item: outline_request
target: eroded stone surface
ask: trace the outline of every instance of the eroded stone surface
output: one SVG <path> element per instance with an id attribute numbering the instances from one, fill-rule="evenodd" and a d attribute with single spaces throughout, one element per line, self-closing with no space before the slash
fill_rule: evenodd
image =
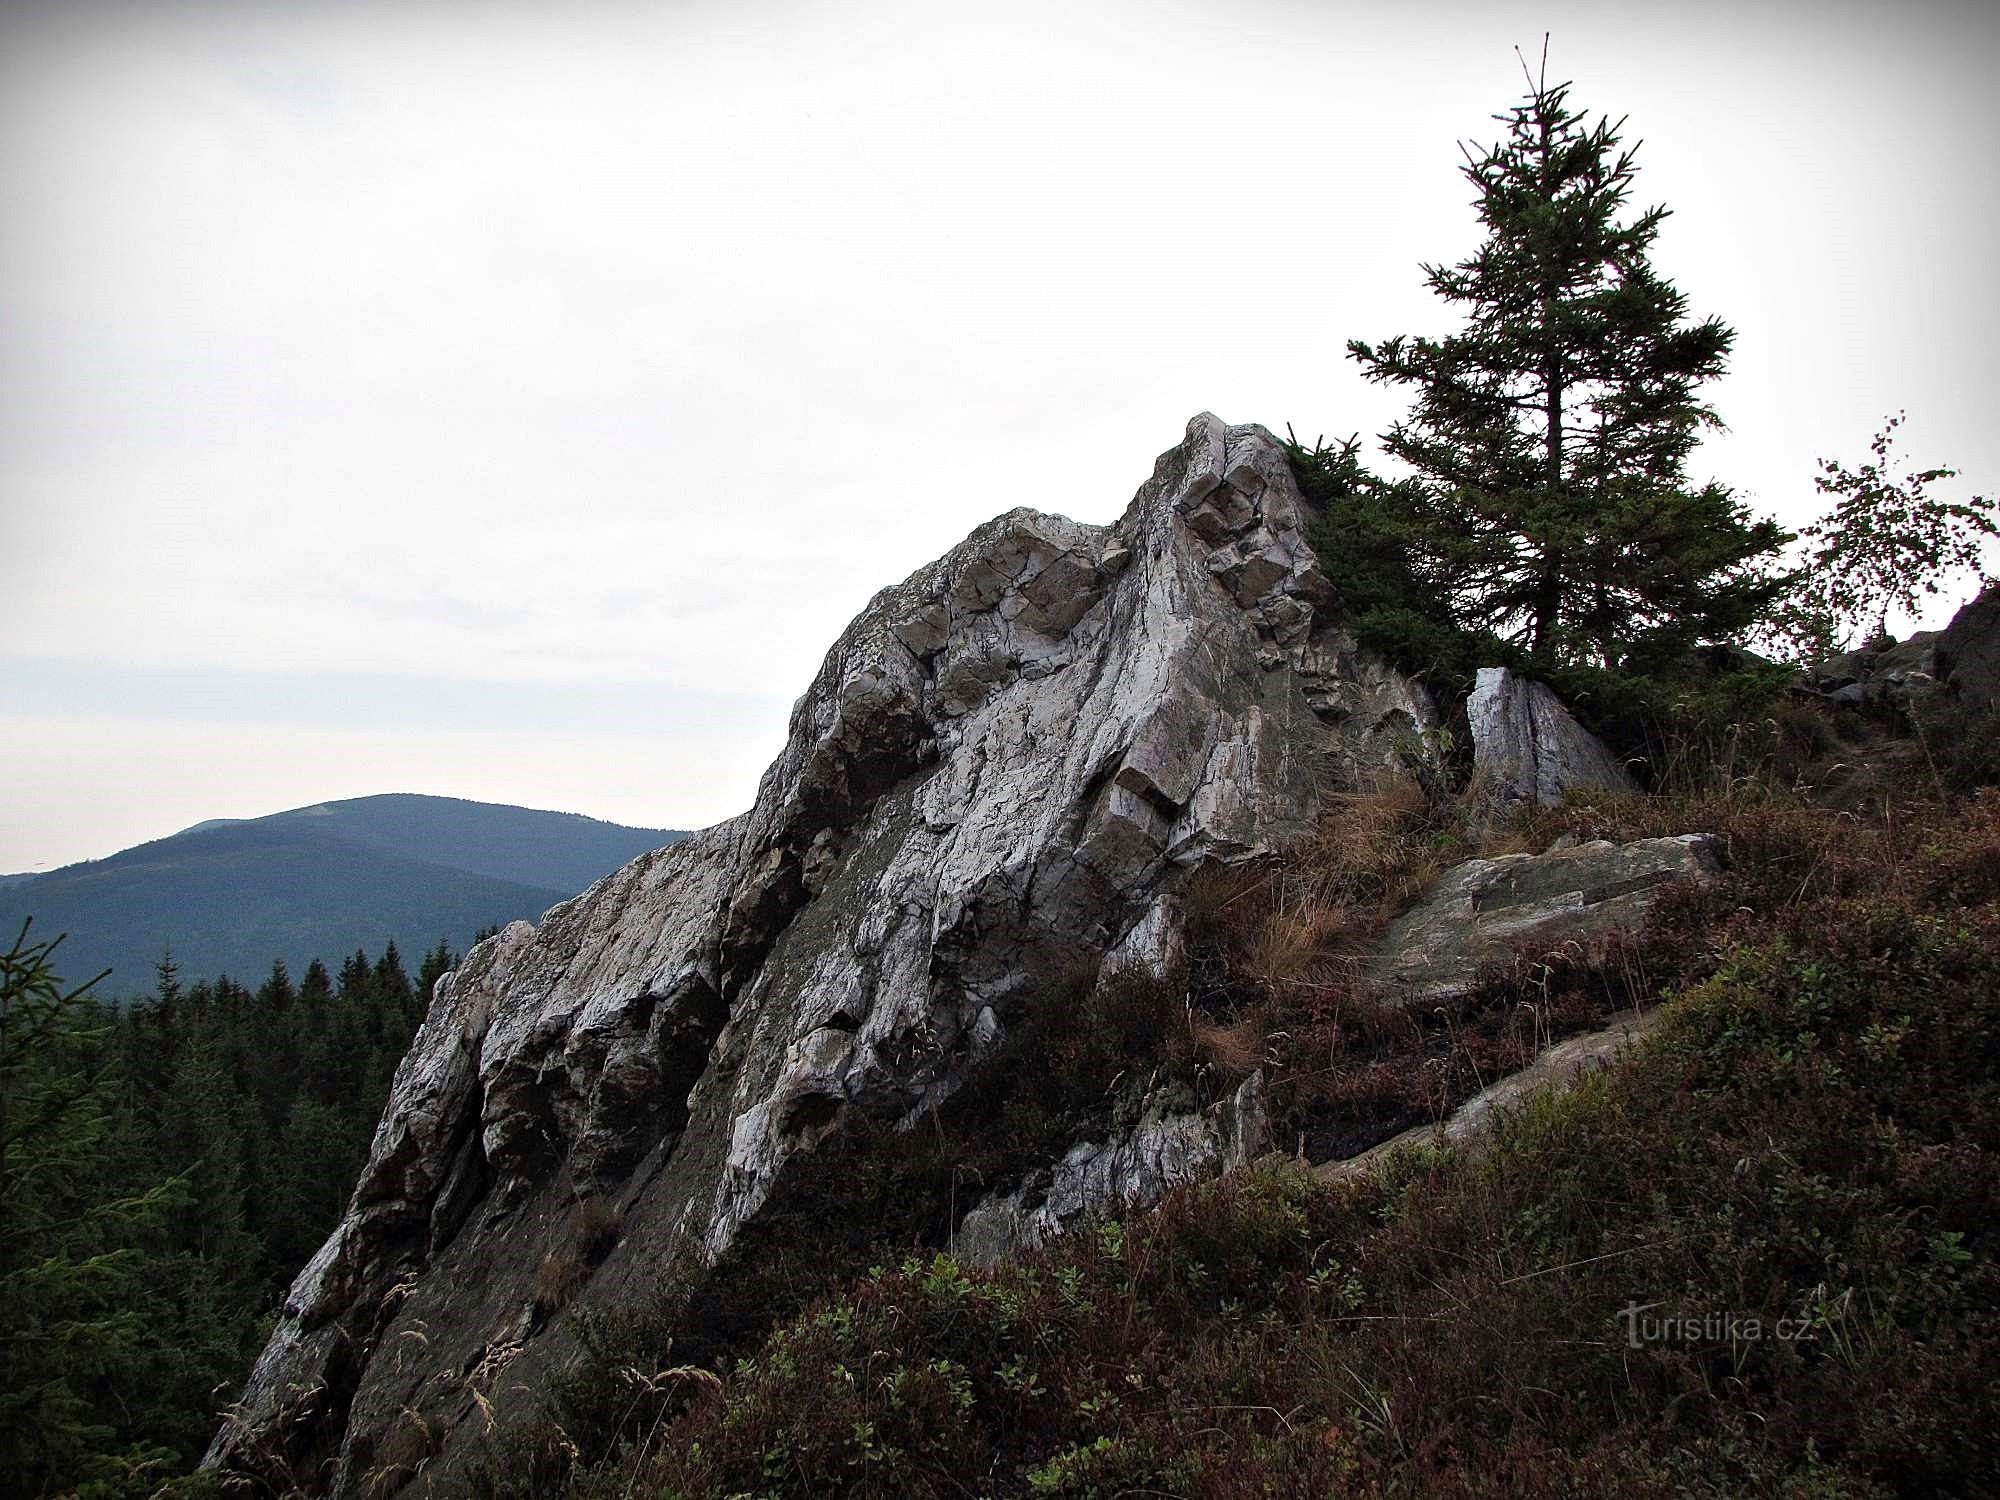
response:
<path id="1" fill-rule="evenodd" d="M 986 1200 L 965 1216 L 952 1245 L 956 1254 L 975 1264 L 989 1265 L 1019 1250 L 1035 1248 L 1083 1221 L 1117 1214 L 1130 1206 L 1154 1204 L 1172 1188 L 1250 1161 L 1264 1149 L 1268 1136 L 1261 1071 L 1243 1082 L 1231 1097 L 1203 1112 L 1150 1112 L 1134 1129 L 1108 1142 L 1080 1142 L 1050 1168 L 1036 1174 L 1018 1190 Z"/>
<path id="2" fill-rule="evenodd" d="M 1422 902 L 1392 925 L 1368 971 L 1371 981 L 1387 999 L 1400 1003 L 1433 1006 L 1467 993 L 1483 967 L 1561 944 L 1593 945 L 1618 932 L 1637 928 L 1671 883 L 1708 880 L 1720 869 L 1714 839 L 1702 833 L 1616 844 L 1597 840 L 1537 855 L 1521 854 L 1468 862 L 1449 870 Z"/>
<path id="3" fill-rule="evenodd" d="M 1630 775 L 1597 738 L 1575 721 L 1550 688 L 1498 667 L 1479 669 L 1475 687 L 1466 705 L 1476 770 L 1489 796 L 1502 806 L 1530 802 L 1540 806 L 1555 806 L 1570 789 L 1638 790 Z"/>
<path id="4" fill-rule="evenodd" d="M 1961 608 L 1937 638 L 1936 655 L 1939 672 L 1965 705 L 1980 713 L 2000 709 L 2000 582 L 1989 583 L 1980 594 Z"/>
<path id="5" fill-rule="evenodd" d="M 1360 651 L 1324 614 L 1331 590 L 1304 540 L 1301 503 L 1280 444 L 1263 430 L 1202 415 L 1111 527 L 1018 509 L 985 524 L 943 558 L 876 596 L 829 651 L 749 812 L 620 870 L 574 900 L 481 944 L 441 986 L 404 1063 L 346 1218 L 293 1286 L 279 1324 L 210 1460 L 319 1493 L 389 1495 L 415 1476 L 385 1468 L 383 1438 L 412 1411 L 437 1438 L 423 1476 L 445 1483 L 475 1443 L 475 1394 L 503 1424 L 531 1408 L 551 1369 L 571 1355 L 566 1313 L 530 1310 L 536 1265 L 564 1250 L 568 1208 L 581 1193 L 601 1194 L 622 1215 L 622 1237 L 579 1297 L 586 1307 L 657 1297 L 665 1275 L 699 1276 L 849 1111 L 909 1120 L 948 1094 L 1061 975 L 1106 956 L 1160 974 L 1173 965 L 1172 892 L 1189 869 L 1281 848 L 1313 826 L 1323 786 L 1387 763 L 1397 742 L 1435 722 L 1424 692 Z M 1248 1124 L 1166 1113 L 1059 1166 L 1031 1217 L 1146 1196 L 1229 1159 Z"/>
<path id="6" fill-rule="evenodd" d="M 1804 673 L 1800 688 L 1837 706 L 1908 712 L 1915 696 L 1935 688 L 1939 679 L 1938 632 L 1923 630 L 1900 642 L 1867 645 L 1815 664 Z"/>

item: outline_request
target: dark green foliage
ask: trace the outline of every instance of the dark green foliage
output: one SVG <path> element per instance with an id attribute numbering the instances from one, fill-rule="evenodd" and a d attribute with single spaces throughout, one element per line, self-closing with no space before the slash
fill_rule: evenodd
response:
<path id="1" fill-rule="evenodd" d="M 1739 652 L 1694 650 L 1645 674 L 1582 664 L 1558 667 L 1541 674 L 1578 720 L 1654 789 L 1695 791 L 1704 776 L 1779 772 L 1812 737 L 1812 726 L 1789 706 L 1796 673 Z"/>
<path id="2" fill-rule="evenodd" d="M 2000 709 L 1967 704 L 1950 694 L 1934 692 L 1912 703 L 1912 725 L 1939 781 L 1954 792 L 1965 793 L 1984 787 L 2000 787 Z"/>
<path id="3" fill-rule="evenodd" d="M 1464 263 L 1424 267 L 1430 288 L 1467 312 L 1464 331 L 1442 340 L 1405 336 L 1349 346 L 1371 380 L 1414 387 L 1417 405 L 1384 436 L 1386 450 L 1414 470 L 1410 483 L 1375 488 L 1370 505 L 1388 518 L 1380 534 L 1408 540 L 1422 595 L 1410 606 L 1428 620 L 1440 600 L 1449 624 L 1494 632 L 1540 663 L 1652 664 L 1698 641 L 1730 639 L 1756 620 L 1783 590 L 1785 582 L 1753 566 L 1786 539 L 1774 522 L 1753 521 L 1725 487 L 1689 484 L 1684 467 L 1703 430 L 1720 424 L 1696 392 L 1722 373 L 1734 333 L 1719 321 L 1687 322 L 1687 298 L 1654 272 L 1647 257 L 1668 210 L 1657 207 L 1623 218 L 1635 171 L 1633 152 L 1620 146 L 1621 122 L 1590 125 L 1567 105 L 1567 85 L 1534 84 L 1526 101 L 1501 117 L 1508 138 L 1467 158 L 1487 242 Z"/>
<path id="4" fill-rule="evenodd" d="M 147 1394 L 135 1379 L 147 1332 L 141 1309 L 150 1267 L 142 1248 L 170 1213 L 187 1202 L 184 1179 L 156 1180 L 138 1188 L 116 1160 L 124 1144 L 117 1114 L 113 1054 L 104 1046 L 107 1019 L 82 988 L 66 989 L 53 970 L 54 942 L 31 942 L 26 924 L 0 959 L 0 1494 L 36 1496 L 87 1485 L 99 1494 L 144 1494 L 146 1475 L 170 1459 L 151 1433 L 116 1422 L 114 1404 Z"/>
<path id="5" fill-rule="evenodd" d="M 12 927 L 31 913 L 40 927 L 66 931 L 74 963 L 113 970 L 103 992 L 119 999 L 138 993 L 163 949 L 171 945 L 183 979 L 260 973 L 276 956 L 295 966 L 360 945 L 426 941 L 439 933 L 461 949 L 481 930 L 516 919 L 532 919 L 634 857 L 684 836 L 669 830 L 629 829 L 577 816 L 425 796 L 396 795 L 340 801 L 252 820 L 210 823 L 94 861 L 27 878 L 0 889 L 0 923 Z"/>
<path id="6" fill-rule="evenodd" d="M 220 1407 L 247 1372 L 286 1287 L 335 1224 L 366 1155 L 394 1068 L 422 1017 L 428 990 L 412 986 L 392 945 L 377 959 L 351 954 L 336 984 L 316 959 L 296 987 L 280 962 L 254 993 L 226 977 L 183 985 L 173 958 L 162 959 L 152 1000 L 114 1010 L 60 990 L 47 970 L 47 947 L 17 945 L 0 963 L 7 998 L 0 1028 L 0 1132 L 8 1148 L 0 1190 L 0 1338 L 0 1494 L 145 1494 L 171 1474 L 189 1468 L 212 1436 Z M 425 958 L 428 983 L 455 961 L 442 943 Z"/>
<path id="7" fill-rule="evenodd" d="M 1447 699 L 1462 698 L 1471 690 L 1478 666 L 1518 663 L 1522 653 L 1494 633 L 1458 621 L 1452 605 L 1450 573 L 1439 565 L 1430 540 L 1445 522 L 1431 511 L 1429 492 L 1413 480 L 1390 485 L 1361 462 L 1357 438 L 1336 445 L 1288 443 L 1290 465 L 1314 516 L 1310 538 L 1321 567 L 1337 591 L 1339 620 L 1358 640 Z"/>
<path id="8" fill-rule="evenodd" d="M 1322 568 L 1338 592 L 1340 622 L 1360 642 L 1424 683 L 1445 703 L 1461 702 L 1472 690 L 1479 667 L 1504 666 L 1548 682 L 1584 725 L 1654 785 L 1682 788 L 1713 766 L 1737 767 L 1780 754 L 1782 706 L 1794 672 L 1724 646 L 1632 657 L 1613 669 L 1590 660 L 1536 660 L 1521 640 L 1505 638 L 1454 608 L 1451 570 L 1441 562 L 1430 539 L 1453 528 L 1449 516 L 1432 508 L 1437 494 L 1414 479 L 1392 484 L 1367 470 L 1355 439 L 1335 446 L 1288 444 L 1291 467 L 1313 514 L 1310 539 Z"/>

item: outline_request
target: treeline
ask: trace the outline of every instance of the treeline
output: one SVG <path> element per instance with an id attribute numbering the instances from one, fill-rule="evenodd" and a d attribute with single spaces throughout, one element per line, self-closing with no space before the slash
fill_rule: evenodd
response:
<path id="1" fill-rule="evenodd" d="M 332 971 L 316 959 L 296 982 L 279 962 L 255 990 L 225 977 L 183 986 L 170 960 L 160 965 L 153 995 L 121 1007 L 64 988 L 53 972 L 61 950 L 22 938 L 0 961 L 0 1143 L 0 1495 L 142 1494 L 194 1464 L 264 1341 L 289 1284 L 336 1223 L 365 1157 L 395 1069 L 423 1015 L 432 986 L 457 960 L 443 943 L 424 956 L 413 981 L 393 944 L 373 960 L 358 950 Z"/>

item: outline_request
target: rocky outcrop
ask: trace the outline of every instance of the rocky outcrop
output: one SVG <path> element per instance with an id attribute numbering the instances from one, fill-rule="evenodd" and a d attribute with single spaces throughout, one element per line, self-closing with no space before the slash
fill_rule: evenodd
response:
<path id="1" fill-rule="evenodd" d="M 1487 796 L 1502 807 L 1528 803 L 1546 807 L 1555 805 L 1572 789 L 1638 790 L 1630 774 L 1595 736 L 1578 724 L 1549 687 L 1498 667 L 1480 669 L 1466 707 L 1476 771 Z"/>
<path id="2" fill-rule="evenodd" d="M 1936 639 L 1935 656 L 1938 674 L 1952 687 L 1961 702 L 1979 713 L 2000 709 L 2000 582 L 1987 584 L 1979 595 L 1960 609 Z"/>
<path id="3" fill-rule="evenodd" d="M 1585 842 L 1539 855 L 1518 854 L 1467 862 L 1449 871 L 1423 900 L 1389 929 L 1368 972 L 1372 983 L 1386 1000 L 1430 1007 L 1467 994 L 1482 971 L 1561 946 L 1589 948 L 1640 925 L 1671 883 L 1709 880 L 1720 868 L 1714 840 L 1709 835 L 1694 834 L 1616 844 L 1606 841 Z"/>
<path id="4" fill-rule="evenodd" d="M 1939 681 L 1938 631 L 1916 632 L 1906 640 L 1876 642 L 1815 664 L 1806 673 L 1801 689 L 1836 706 L 1908 712 L 1914 695 L 1935 687 Z"/>
<path id="5" fill-rule="evenodd" d="M 953 1251 L 970 1262 L 989 1266 L 1012 1252 L 1035 1248 L 1078 1223 L 1158 1201 L 1173 1187 L 1247 1162 L 1264 1150 L 1268 1135 L 1261 1071 L 1243 1082 L 1230 1098 L 1204 1111 L 1151 1112 L 1131 1131 L 1106 1142 L 1079 1141 L 1062 1159 L 1034 1175 L 1018 1190 L 986 1199 L 965 1216 L 953 1240 Z"/>
<path id="6" fill-rule="evenodd" d="M 1989 583 L 1939 631 L 1919 631 L 1902 640 L 1884 639 L 1818 662 L 1806 671 L 1799 686 L 1804 693 L 1840 706 L 1909 713 L 1921 699 L 1942 689 L 1975 715 L 2000 709 L 2000 583 Z"/>
<path id="7" fill-rule="evenodd" d="M 623 1227 L 570 1306 L 651 1300 L 704 1274 L 848 1115 L 909 1126 L 947 1097 L 1046 996 L 1051 976 L 1102 965 L 1170 973 L 1178 940 L 1172 895 L 1191 869 L 1278 849 L 1314 825 L 1323 792 L 1382 764 L 1434 719 L 1424 692 L 1363 652 L 1326 616 L 1332 593 L 1304 539 L 1305 516 L 1281 445 L 1263 430 L 1200 416 L 1110 527 L 1020 509 L 985 524 L 946 556 L 874 598 L 829 651 L 749 812 L 627 866 L 531 926 L 515 923 L 442 981 L 394 1088 L 347 1215 L 289 1292 L 282 1318 L 209 1462 L 318 1493 L 389 1495 L 415 1477 L 449 1477 L 488 1417 L 511 1421 L 571 1351 L 568 1311 L 535 1294 L 536 1267 L 575 1256 L 573 1205 L 598 1198 Z M 1015 1203 L 1005 1236 L 1022 1243 L 1092 1204 L 1143 1199 L 1252 1148 L 1250 1099 L 1219 1116 L 1158 1106 L 1122 1138 L 1078 1143 Z"/>

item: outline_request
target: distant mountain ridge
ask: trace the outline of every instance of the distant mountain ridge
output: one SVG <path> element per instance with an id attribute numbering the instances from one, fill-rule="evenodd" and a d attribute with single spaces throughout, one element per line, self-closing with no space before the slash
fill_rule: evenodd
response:
<path id="1" fill-rule="evenodd" d="M 31 915 L 38 935 L 65 932 L 62 972 L 80 980 L 109 967 L 101 993 L 117 998 L 150 990 L 157 961 L 170 948 L 184 980 L 228 975 L 254 984 L 281 958 L 295 975 L 316 956 L 331 963 L 361 947 L 376 955 L 392 940 L 411 958 L 443 939 L 462 952 L 478 929 L 540 914 L 640 855 L 687 836 L 678 830 L 625 827 L 579 815 L 403 792 L 314 804 L 258 818 L 206 820 L 169 837 L 46 873 L 0 877 L 0 928 L 9 937 Z"/>

